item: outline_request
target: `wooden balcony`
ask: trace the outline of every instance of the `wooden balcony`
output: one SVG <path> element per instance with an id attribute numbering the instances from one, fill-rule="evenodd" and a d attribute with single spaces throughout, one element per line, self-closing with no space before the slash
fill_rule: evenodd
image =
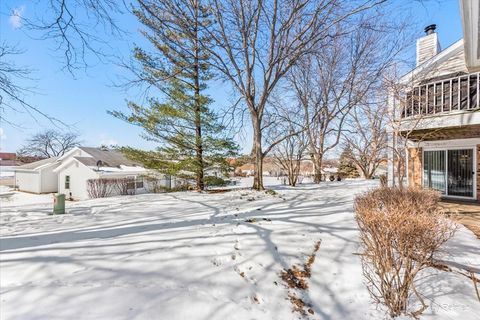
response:
<path id="1" fill-rule="evenodd" d="M 410 89 L 403 99 L 402 103 L 400 103 L 400 118 L 415 118 L 434 115 L 438 115 L 454 113 L 470 112 L 479 109 L 480 103 L 480 73 L 473 73 L 445 79 L 440 79 L 432 82 L 422 83 Z"/>

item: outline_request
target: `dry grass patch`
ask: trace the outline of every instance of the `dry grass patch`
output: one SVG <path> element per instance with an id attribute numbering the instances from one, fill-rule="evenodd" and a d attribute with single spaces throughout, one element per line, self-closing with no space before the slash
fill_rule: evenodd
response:
<path id="1" fill-rule="evenodd" d="M 307 258 L 307 260 L 302 266 L 298 265 L 293 265 L 291 268 L 282 270 L 280 274 L 281 279 L 283 280 L 290 289 L 297 290 L 300 294 L 302 290 L 308 290 L 308 280 L 311 276 L 311 268 L 315 260 L 316 254 L 320 247 L 321 241 L 317 241 L 314 245 L 313 251 Z M 293 292 L 289 290 L 288 296 L 290 301 L 292 305 L 292 310 L 306 316 L 307 312 L 314 315 L 314 312 L 311 305 L 305 302 L 300 298 Z"/>
<path id="2" fill-rule="evenodd" d="M 304 316 L 307 315 L 307 312 L 313 315 L 315 313 L 314 312 L 311 305 L 306 303 L 301 299 L 295 296 L 295 294 L 290 292 L 288 296 L 290 301 L 292 305 L 292 310 L 295 312 L 299 313 Z"/>

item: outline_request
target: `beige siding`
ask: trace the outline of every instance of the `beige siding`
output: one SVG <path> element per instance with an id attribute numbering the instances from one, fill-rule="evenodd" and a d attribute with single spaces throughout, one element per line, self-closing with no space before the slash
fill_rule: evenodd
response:
<path id="1" fill-rule="evenodd" d="M 424 79 L 434 78 L 436 77 L 453 74 L 458 73 L 468 73 L 465 61 L 464 55 L 464 51 L 462 50 L 457 53 L 441 63 L 431 67 L 431 71 L 424 75 Z"/>
<path id="2" fill-rule="evenodd" d="M 438 42 L 438 36 L 436 33 L 432 33 L 421 38 L 417 40 L 417 66 L 421 65 L 424 62 L 428 60 L 438 54 L 440 50 Z"/>

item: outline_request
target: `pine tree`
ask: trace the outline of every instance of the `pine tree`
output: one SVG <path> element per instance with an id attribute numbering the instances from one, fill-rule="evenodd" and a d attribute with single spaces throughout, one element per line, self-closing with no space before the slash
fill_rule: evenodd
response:
<path id="1" fill-rule="evenodd" d="M 347 146 L 342 152 L 340 156 L 339 163 L 338 174 L 346 178 L 356 178 L 360 176 L 357 168 L 353 161 L 351 159 L 352 151 Z"/>
<path id="2" fill-rule="evenodd" d="M 141 127 L 146 131 L 145 139 L 160 143 L 157 152 L 146 152 L 131 148 L 125 148 L 124 151 L 129 157 L 143 162 L 146 167 L 157 169 L 170 174 L 178 174 L 186 171 L 195 173 L 197 190 L 204 190 L 204 170 L 210 166 L 216 165 L 227 166 L 226 158 L 236 155 L 237 147 L 232 140 L 224 136 L 225 128 L 219 123 L 217 115 L 208 108 L 212 101 L 205 93 L 207 83 L 212 77 L 209 67 L 209 56 L 204 48 L 209 44 L 209 37 L 204 31 L 211 23 L 207 7 L 203 5 L 201 0 L 138 0 L 138 6 L 132 11 L 148 31 L 141 32 L 155 48 L 154 54 L 139 47 L 134 48 L 134 57 L 137 62 L 137 67 L 134 71 L 140 80 L 159 90 L 162 98 L 150 97 L 146 106 L 131 101 L 127 104 L 132 113 L 128 115 L 118 111 L 112 112 L 114 116 Z"/>

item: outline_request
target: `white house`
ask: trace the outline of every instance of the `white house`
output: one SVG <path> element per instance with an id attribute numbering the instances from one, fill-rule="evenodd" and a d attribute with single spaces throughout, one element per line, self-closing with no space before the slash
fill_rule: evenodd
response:
<path id="1" fill-rule="evenodd" d="M 130 188 L 135 190 L 136 193 L 146 192 L 147 185 L 142 178 L 150 172 L 137 163 L 128 159 L 119 151 L 85 147 L 76 147 L 60 157 L 47 159 L 21 166 L 15 169 L 15 179 L 17 188 L 21 191 L 25 191 L 35 193 L 46 193 L 57 192 L 66 194 L 66 196 L 76 199 L 85 199 L 89 198 L 87 183 L 88 179 L 113 178 L 132 178 L 132 183 Z M 170 186 L 170 182 L 167 176 L 161 181 L 163 186 Z"/>
<path id="2" fill-rule="evenodd" d="M 480 202 L 480 64 L 479 9 L 478 0 L 459 0 L 464 37 L 460 40 L 441 51 L 434 25 L 428 26 L 425 30 L 426 34 L 417 41 L 417 66 L 403 77 L 399 84 L 402 85 L 404 94 L 399 96 L 391 95 L 389 103 L 395 119 L 394 125 L 397 129 L 392 131 L 389 138 L 390 149 L 388 168 L 389 184 L 393 186 L 396 182 L 395 177 L 402 177 L 395 171 L 397 160 L 393 151 L 400 137 L 407 139 L 406 169 L 408 185 L 438 190 L 445 197 Z"/>
<path id="3" fill-rule="evenodd" d="M 56 157 L 46 159 L 23 165 L 19 166 L 14 169 L 15 175 L 15 185 L 22 191 L 37 193 L 45 193 L 56 192 L 58 189 L 58 181 L 57 183 L 58 175 L 53 171 L 59 164 L 60 158 Z"/>

